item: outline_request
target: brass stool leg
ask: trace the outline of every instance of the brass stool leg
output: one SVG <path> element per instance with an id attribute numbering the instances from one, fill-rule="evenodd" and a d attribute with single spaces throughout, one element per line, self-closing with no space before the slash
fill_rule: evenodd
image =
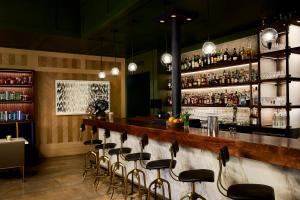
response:
<path id="1" fill-rule="evenodd" d="M 167 180 L 163 179 L 161 179 L 162 183 L 163 191 L 164 193 L 164 187 L 163 183 L 166 183 L 168 187 L 169 200 L 170 199 L 171 200 L 171 188 L 170 184 Z M 165 198 L 165 196 L 163 193 L 164 197 L 162 198 Z"/>
<path id="2" fill-rule="evenodd" d="M 154 186 L 155 190 L 155 196 L 156 194 L 156 183 L 157 179 L 155 179 L 155 180 L 151 182 L 148 188 L 148 200 L 150 200 L 151 194 L 151 188 L 155 183 L 155 188 Z"/>
<path id="3" fill-rule="evenodd" d="M 134 194 L 133 186 L 134 182 L 134 178 L 136 178 L 138 182 L 138 191 L 139 199 L 141 200 L 142 198 L 143 193 L 142 193 L 141 176 L 140 174 L 142 174 L 144 180 L 143 181 L 145 190 L 146 188 L 146 184 L 145 173 L 141 170 L 137 168 L 137 163 L 135 160 L 134 166 L 135 166 L 133 170 L 130 171 L 127 175 L 127 181 L 130 175 L 132 176 L 131 188 L 131 192 L 130 195 Z M 128 195 L 128 191 L 126 191 L 127 193 Z"/>
<path id="4" fill-rule="evenodd" d="M 161 188 L 162 190 L 163 195 L 163 199 L 165 199 L 165 192 L 164 183 L 166 183 L 168 187 L 169 197 L 170 200 L 171 200 L 171 190 L 170 183 L 166 180 L 161 178 L 160 174 L 160 170 L 157 170 L 157 179 L 156 179 L 149 185 L 148 192 L 148 198 L 149 200 L 151 196 L 150 192 L 151 194 L 151 188 L 154 183 L 155 200 L 157 197 L 157 188 Z"/>
<path id="5" fill-rule="evenodd" d="M 127 172 L 126 168 L 124 164 L 118 161 L 112 165 L 112 169 L 111 176 L 110 185 L 107 191 L 108 194 L 110 190 L 112 187 L 112 192 L 110 198 L 111 200 L 113 197 L 115 189 L 117 186 L 113 185 L 115 184 L 115 181 L 116 171 L 120 169 L 121 167 L 122 172 L 123 184 L 123 192 L 125 200 L 127 199 Z M 119 160 L 118 158 L 117 160 Z"/>
<path id="6" fill-rule="evenodd" d="M 94 183 L 95 190 L 97 191 L 98 186 L 100 182 L 100 178 L 103 177 L 110 176 L 110 170 L 111 172 L 110 165 L 110 159 L 106 156 L 101 156 L 99 159 L 97 167 L 97 171 Z M 107 173 L 100 174 L 101 163 L 107 164 Z"/>
<path id="7" fill-rule="evenodd" d="M 95 166 L 97 166 L 98 159 L 97 158 L 97 154 L 95 152 L 91 151 L 90 151 L 86 153 L 85 156 L 85 169 L 82 176 L 83 177 L 83 181 L 85 180 L 88 170 L 93 169 L 91 168 L 95 168 Z M 95 160 L 95 165 L 94 167 L 92 163 L 91 162 L 88 168 L 87 164 L 87 160 L 91 161 L 90 160 L 92 159 Z"/>

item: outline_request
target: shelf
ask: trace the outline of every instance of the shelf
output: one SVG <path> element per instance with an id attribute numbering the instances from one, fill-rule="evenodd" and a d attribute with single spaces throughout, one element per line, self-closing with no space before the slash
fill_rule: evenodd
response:
<path id="1" fill-rule="evenodd" d="M 183 105 L 182 103 L 182 107 L 221 107 L 228 108 L 232 108 L 233 107 L 229 106 L 217 104 L 202 105 Z M 249 106 L 236 106 L 239 108 L 249 108 Z"/>
<path id="2" fill-rule="evenodd" d="M 27 85 L 23 84 L 25 85 L 19 84 L 1 84 L 0 87 L 33 87 L 33 85 Z"/>
<path id="3" fill-rule="evenodd" d="M 262 53 L 261 52 L 260 57 L 265 58 L 281 59 L 285 59 L 286 58 L 286 54 L 289 53 L 300 54 L 300 47 L 293 47 L 295 48 L 284 49 L 268 52 Z"/>
<path id="4" fill-rule="evenodd" d="M 29 103 L 27 104 L 32 103 L 34 102 L 32 101 L 18 101 L 9 100 L 5 101 L 0 101 L 0 104 L 15 103 Z"/>
<path id="5" fill-rule="evenodd" d="M 252 63 L 254 63 L 259 62 L 255 59 L 256 60 L 251 59 L 253 60 L 249 60 L 231 61 L 225 62 L 214 64 L 209 65 L 204 67 L 200 67 L 192 69 L 186 70 L 181 70 L 181 74 L 185 74 L 193 72 L 210 71 L 208 70 L 219 69 L 232 67 L 236 67 L 240 65 L 246 65 Z"/>
<path id="6" fill-rule="evenodd" d="M 291 53 L 298 54 L 300 54 L 300 47 L 294 47 L 296 48 L 291 48 Z"/>
<path id="7" fill-rule="evenodd" d="M 263 53 L 262 53 L 259 55 L 263 58 L 279 59 L 285 59 L 286 54 L 287 50 L 285 49 L 281 49 L 283 50 L 279 50 Z"/>
<path id="8" fill-rule="evenodd" d="M 281 105 L 262 105 L 259 107 L 264 108 L 279 108 L 277 109 L 282 108 L 286 108 L 286 106 L 285 105 L 279 106 Z"/>
<path id="9" fill-rule="evenodd" d="M 257 82 L 247 82 L 243 83 L 237 83 L 231 84 L 215 85 L 208 85 L 195 87 L 187 88 L 182 88 L 181 90 L 197 89 L 210 88 L 228 87 L 243 86 L 247 86 L 251 84 L 254 85 L 259 83 Z"/>
<path id="10" fill-rule="evenodd" d="M 15 124 L 16 122 L 21 123 L 30 123 L 33 121 L 31 120 L 10 120 L 8 121 L 0 121 L 0 124 Z"/>
<path id="11" fill-rule="evenodd" d="M 292 81 L 300 81 L 300 78 L 296 77 L 282 77 L 284 78 L 279 78 L 267 79 L 263 79 L 259 82 L 263 83 L 272 82 L 279 83 L 277 82 Z"/>

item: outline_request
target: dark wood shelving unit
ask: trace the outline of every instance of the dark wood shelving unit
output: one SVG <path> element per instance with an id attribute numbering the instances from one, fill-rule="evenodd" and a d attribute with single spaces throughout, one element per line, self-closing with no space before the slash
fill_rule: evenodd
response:
<path id="1" fill-rule="evenodd" d="M 12 100 L 14 99 L 6 100 L 0 100 L 0 107 L 1 115 L 8 115 L 1 119 L 0 124 L 12 124 L 18 122 L 22 123 L 24 122 L 28 123 L 34 121 L 34 100 L 33 102 L 34 94 L 34 71 L 29 70 L 7 69 L 0 69 L 0 75 L 1 83 L 7 81 L 11 81 L 12 78 L 16 82 L 19 78 L 27 84 L 0 84 L 0 91 L 5 92 L 3 91 L 14 92 L 18 92 L 24 95 L 24 94 L 30 96 L 29 100 Z M 13 120 L 8 118 L 9 113 L 14 113 L 18 111 L 21 111 L 24 115 L 28 115 L 30 120 Z"/>

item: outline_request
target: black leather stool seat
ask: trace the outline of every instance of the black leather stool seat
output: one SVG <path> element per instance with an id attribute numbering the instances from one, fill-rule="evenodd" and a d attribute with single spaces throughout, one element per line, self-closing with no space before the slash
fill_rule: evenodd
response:
<path id="1" fill-rule="evenodd" d="M 88 140 L 84 141 L 84 145 L 98 144 L 101 144 L 102 142 L 103 141 L 98 139 L 94 139 L 92 140 Z"/>
<path id="2" fill-rule="evenodd" d="M 109 150 L 108 154 L 109 153 L 111 155 L 117 155 L 122 153 L 123 154 L 127 154 L 131 152 L 131 148 L 123 147 L 125 148 L 117 148 Z"/>
<path id="3" fill-rule="evenodd" d="M 271 187 L 266 185 L 256 184 L 234 184 L 236 185 L 232 185 L 228 188 L 227 195 L 228 197 L 235 200 L 275 200 L 274 189 Z"/>
<path id="4" fill-rule="evenodd" d="M 110 149 L 115 148 L 116 144 L 117 143 L 105 143 L 107 144 L 102 144 L 95 146 L 95 149 L 101 149 L 105 148 L 106 149 Z"/>
<path id="5" fill-rule="evenodd" d="M 214 182 L 214 172 L 212 170 L 204 169 L 199 169 L 195 170 L 189 170 L 181 172 L 178 177 L 179 181 L 186 182 Z"/>
<path id="6" fill-rule="evenodd" d="M 130 153 L 132 154 L 128 154 L 125 156 L 125 160 L 128 161 L 136 161 L 140 160 L 141 157 L 141 160 L 150 160 L 151 156 L 151 154 L 149 153 L 141 153 L 143 154 L 139 153 Z"/>
<path id="7" fill-rule="evenodd" d="M 160 159 L 162 160 L 157 160 L 151 161 L 147 163 L 146 168 L 151 170 L 154 169 L 164 169 L 169 168 L 170 164 L 172 160 L 170 159 Z M 176 164 L 176 160 L 173 160 L 172 164 L 172 168 L 175 168 Z"/>

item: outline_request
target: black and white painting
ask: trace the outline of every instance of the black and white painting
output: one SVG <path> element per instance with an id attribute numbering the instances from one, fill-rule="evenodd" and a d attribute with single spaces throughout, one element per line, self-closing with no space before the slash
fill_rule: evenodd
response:
<path id="1" fill-rule="evenodd" d="M 71 80 L 55 80 L 56 106 L 56 115 L 74 115 L 89 114 L 93 114 L 93 106 L 97 101 L 102 100 L 106 101 L 108 104 L 107 112 L 110 110 L 110 83 L 107 81 L 93 81 Z"/>

